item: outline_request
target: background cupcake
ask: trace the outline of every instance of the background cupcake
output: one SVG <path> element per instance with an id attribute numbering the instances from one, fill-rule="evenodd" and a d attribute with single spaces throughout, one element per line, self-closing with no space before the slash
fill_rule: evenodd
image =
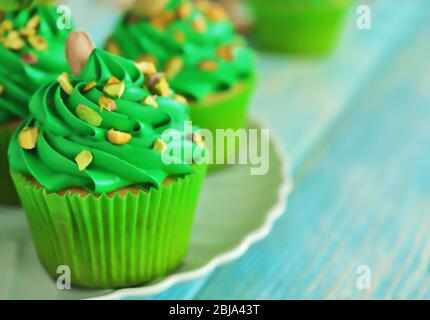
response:
<path id="1" fill-rule="evenodd" d="M 11 173 L 26 212 L 36 249 L 41 262 L 48 272 L 55 277 L 58 265 L 66 265 L 71 268 L 72 283 L 89 287 L 112 288 L 136 285 L 163 276 L 180 264 L 187 251 L 195 208 L 206 167 L 204 164 L 195 164 L 204 152 L 203 144 L 194 142 L 199 133 L 184 129 L 184 122 L 189 119 L 188 106 L 173 98 L 173 93 L 167 86 L 168 94 L 160 96 L 133 62 L 94 48 L 86 33 L 71 33 L 68 42 L 68 57 L 76 78 L 64 72 L 56 82 L 47 84 L 37 91 L 30 103 L 30 114 L 14 134 L 9 149 Z M 165 132 L 170 132 L 173 141 L 166 140 Z"/>
<path id="2" fill-rule="evenodd" d="M 139 62 L 154 64 L 164 72 L 172 87 L 179 94 L 186 97 L 190 103 L 190 111 L 193 122 L 201 127 L 214 131 L 218 129 L 237 129 L 245 126 L 247 109 L 255 86 L 255 55 L 246 45 L 245 40 L 235 33 L 233 25 L 220 6 L 206 1 L 193 2 L 186 0 L 174 0 L 157 2 L 141 0 L 128 12 L 120 20 L 107 44 L 108 50 Z"/>
<path id="3" fill-rule="evenodd" d="M 294 54 L 313 55 L 324 55 L 330 53 L 334 47 L 338 38 L 341 29 L 342 23 L 353 0 L 267 0 L 263 1 L 259 0 L 247 0 L 252 4 L 255 14 L 255 28 L 254 33 L 256 41 L 263 47 L 272 50 Z"/>
<path id="4" fill-rule="evenodd" d="M 57 26 L 57 6 L 47 1 L 40 3 L 36 1 L 5 1 L 0 4 L 0 10 L 17 9 L 12 11 L 4 11 L 0 15 L 0 141 L 0 203 L 11 204 L 16 204 L 18 199 L 12 186 L 8 172 L 6 149 L 13 129 L 18 125 L 20 120 L 28 114 L 28 103 L 33 93 L 43 84 L 56 78 L 60 72 L 67 69 L 67 65 L 64 50 L 66 37 L 69 31 L 65 29 L 61 30 Z"/>

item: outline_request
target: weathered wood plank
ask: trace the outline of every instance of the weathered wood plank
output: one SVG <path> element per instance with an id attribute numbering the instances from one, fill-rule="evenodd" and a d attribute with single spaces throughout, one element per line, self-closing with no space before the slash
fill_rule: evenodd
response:
<path id="1" fill-rule="evenodd" d="M 334 56 L 325 60 L 316 61 L 289 59 L 274 56 L 262 55 L 259 62 L 261 81 L 253 106 L 254 112 L 265 119 L 272 129 L 284 142 L 291 157 L 295 174 L 320 142 L 324 140 L 351 109 L 359 106 L 353 103 L 373 84 L 372 80 L 388 67 L 398 49 L 406 45 L 428 14 L 428 4 L 423 1 L 395 1 L 387 0 L 378 2 L 373 5 L 373 29 L 369 31 L 358 31 L 355 26 L 355 15 L 351 14 L 341 46 Z M 291 259 L 288 252 L 282 253 L 275 250 L 270 254 L 273 243 L 270 239 L 276 239 L 276 235 L 272 235 L 265 244 L 256 246 L 245 258 L 215 273 L 210 282 L 198 281 L 178 286 L 154 297 L 158 299 L 205 297 L 215 298 L 226 297 L 224 293 L 229 292 L 229 298 L 271 298 L 272 293 L 279 297 L 285 296 L 286 286 L 279 285 L 262 271 L 269 266 L 258 262 L 263 258 L 275 265 L 288 264 L 287 272 L 289 280 L 287 284 L 294 291 L 295 275 L 302 271 L 312 257 L 310 256 Z M 304 241 L 313 231 L 306 230 L 297 230 L 303 233 L 297 238 L 286 238 L 282 243 L 289 241 L 292 247 L 309 246 L 320 241 L 313 238 L 309 244 Z M 291 214 L 289 210 L 285 219 L 280 222 L 281 234 L 290 232 L 289 218 Z M 248 269 L 253 270 L 252 277 L 241 279 L 240 289 L 235 289 L 239 274 L 246 273 Z M 270 288 L 258 287 L 259 292 L 252 290 L 255 276 L 260 282 L 266 284 Z M 322 208 L 313 213 L 308 212 L 306 217 L 312 220 L 313 214 L 324 212 Z M 202 294 L 194 295 L 200 288 Z M 347 203 L 351 199 L 345 198 L 343 203 Z M 318 265 L 324 272 L 324 264 Z M 345 231 L 337 237 L 345 236 Z M 272 290 L 269 286 L 274 286 L 277 290 Z M 314 201 L 323 201 L 316 197 Z M 320 178 L 324 181 L 325 175 Z M 322 239 L 328 235 L 324 234 Z M 307 229 L 306 225 L 301 226 Z"/>
<path id="2" fill-rule="evenodd" d="M 430 201 L 428 197 L 430 190 L 429 168 L 430 164 L 430 132 L 428 125 L 430 118 L 430 62 L 428 58 L 430 25 L 427 21 L 409 44 L 387 63 L 387 68 L 361 95 L 352 106 L 354 113 L 333 134 L 329 141 L 320 141 L 322 145 L 320 152 L 313 153 L 293 196 L 287 213 L 273 231 L 270 237 L 256 246 L 241 260 L 215 272 L 195 298 L 297 298 L 315 299 L 330 298 L 401 298 L 405 299 L 430 298 L 430 279 L 429 275 L 430 251 Z M 361 291 L 356 287 L 357 269 L 361 265 L 368 265 L 372 272 L 372 289 Z"/>
<path id="3" fill-rule="evenodd" d="M 379 2 L 373 6 L 374 19 L 372 31 L 358 31 L 355 27 L 355 15 L 351 16 L 341 47 L 333 57 L 325 61 L 300 61 L 263 55 L 259 62 L 261 81 L 253 106 L 254 111 L 265 118 L 275 133 L 284 140 L 293 161 L 293 170 L 297 171 L 318 141 L 329 132 L 348 110 L 350 102 L 357 98 L 368 85 L 369 81 L 381 72 L 397 49 L 405 44 L 418 27 L 425 17 L 424 2 L 394 2 L 389 0 Z M 260 288 L 262 292 L 248 295 L 232 290 L 229 276 L 225 278 L 215 275 L 213 281 L 206 283 L 206 279 L 177 286 L 152 298 L 165 299 L 204 297 L 216 298 L 216 294 L 210 296 L 208 292 L 214 280 L 218 282 L 218 296 L 224 292 L 234 292 L 234 298 L 243 297 L 251 298 L 260 297 L 272 298 L 270 295 L 264 295 L 264 288 Z M 258 246 L 250 251 L 249 255 L 231 266 L 221 269 L 248 270 L 243 265 L 252 262 L 257 265 L 259 249 L 267 253 L 271 248 Z M 290 261 L 292 270 L 301 270 L 302 264 L 292 261 L 286 256 L 264 257 L 278 265 L 283 263 L 284 259 Z M 241 288 L 248 292 L 248 287 L 252 287 L 252 282 L 245 282 Z M 202 295 L 194 295 L 200 288 Z M 260 268 L 257 268 L 256 273 L 258 275 Z M 298 241 L 292 241 L 293 246 Z M 280 292 L 286 288 L 280 287 Z M 267 278 L 268 282 L 274 281 Z"/>

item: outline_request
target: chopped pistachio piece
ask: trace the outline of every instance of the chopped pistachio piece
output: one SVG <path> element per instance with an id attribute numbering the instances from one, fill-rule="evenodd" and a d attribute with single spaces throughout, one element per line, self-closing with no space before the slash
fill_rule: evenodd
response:
<path id="1" fill-rule="evenodd" d="M 23 36 L 28 37 L 36 35 L 36 29 L 32 28 L 24 27 L 26 28 L 21 28 L 19 31 L 19 33 Z"/>
<path id="2" fill-rule="evenodd" d="M 114 99 L 120 98 L 123 94 L 125 90 L 125 84 L 122 80 L 121 82 L 112 84 L 107 84 L 103 87 L 103 91 L 104 93 L 112 98 L 116 98 Z"/>
<path id="3" fill-rule="evenodd" d="M 91 152 L 87 150 L 82 150 L 75 158 L 75 160 L 77 164 L 80 171 L 82 171 L 86 169 L 91 163 L 93 160 L 93 156 Z"/>
<path id="4" fill-rule="evenodd" d="M 156 14 L 150 17 L 150 23 L 156 28 L 160 29 L 164 29 L 172 23 L 175 19 L 175 13 L 173 12 L 167 11 L 163 11 L 161 12 Z"/>
<path id="5" fill-rule="evenodd" d="M 92 81 L 90 82 L 84 87 L 84 91 L 86 92 L 90 90 L 96 86 L 97 85 L 96 81 Z"/>
<path id="6" fill-rule="evenodd" d="M 57 82 L 61 85 L 60 86 L 66 93 L 70 95 L 72 92 L 74 88 L 70 81 L 69 74 L 65 72 L 64 72 L 57 78 Z"/>
<path id="7" fill-rule="evenodd" d="M 98 102 L 101 110 L 106 110 L 110 112 L 113 111 L 117 110 L 117 107 L 115 101 L 109 97 L 101 96 Z"/>
<path id="8" fill-rule="evenodd" d="M 157 139 L 155 142 L 154 147 L 153 145 L 153 150 L 154 150 L 161 153 L 165 151 L 167 147 L 166 143 L 162 140 L 161 139 Z"/>
<path id="9" fill-rule="evenodd" d="M 209 20 L 217 22 L 223 20 L 227 19 L 227 14 L 222 6 L 216 3 L 214 3 L 210 1 L 198 1 L 196 4 L 197 6 L 204 14 Z"/>
<path id="10" fill-rule="evenodd" d="M 216 22 L 224 20 L 227 18 L 227 15 L 225 11 L 221 6 L 214 4 L 212 8 L 206 12 L 205 13 L 205 14 L 207 17 L 209 19 Z"/>
<path id="11" fill-rule="evenodd" d="M 7 20 L 3 20 L 0 26 L 1 29 L 5 32 L 7 32 L 12 31 L 13 27 L 13 22 L 11 20 L 5 19 Z"/>
<path id="12" fill-rule="evenodd" d="M 165 77 L 160 77 L 156 82 L 153 87 L 153 89 L 157 95 L 163 96 L 164 97 L 168 97 L 170 94 L 170 87 Z"/>
<path id="13" fill-rule="evenodd" d="M 198 133 L 193 133 L 192 136 L 192 140 L 193 142 L 201 147 L 204 147 L 205 146 L 202 136 Z"/>
<path id="14" fill-rule="evenodd" d="M 20 37 L 19 32 L 15 31 L 10 31 L 4 41 L 3 45 L 7 48 L 11 49 L 12 50 L 20 50 L 24 48 L 25 46 L 25 41 Z"/>
<path id="15" fill-rule="evenodd" d="M 179 19 L 183 20 L 188 18 L 191 14 L 192 10 L 192 7 L 190 3 L 182 3 L 178 6 L 177 10 L 177 14 L 179 18 Z"/>
<path id="16" fill-rule="evenodd" d="M 139 61 L 141 62 L 136 62 L 136 65 L 139 70 L 144 74 L 150 76 L 151 76 L 157 73 L 156 67 L 154 63 L 149 61 Z"/>
<path id="17" fill-rule="evenodd" d="M 95 111 L 89 107 L 83 104 L 79 104 L 76 109 L 75 112 L 78 118 L 90 124 L 91 125 L 98 127 L 101 125 L 102 121 L 102 117 Z"/>
<path id="18" fill-rule="evenodd" d="M 111 40 L 108 40 L 106 47 L 107 51 L 108 51 L 116 55 L 121 55 L 121 50 L 118 44 L 114 40 L 110 39 Z"/>
<path id="19" fill-rule="evenodd" d="M 164 71 L 166 76 L 168 80 L 175 78 L 181 71 L 184 65 L 182 58 L 178 57 L 173 57 L 166 63 L 164 67 Z"/>
<path id="20" fill-rule="evenodd" d="M 231 45 L 222 45 L 217 49 L 216 53 L 219 58 L 226 60 L 231 61 L 234 59 L 234 55 L 233 48 Z"/>
<path id="21" fill-rule="evenodd" d="M 199 68 L 202 70 L 207 71 L 216 71 L 218 69 L 218 65 L 216 61 L 208 60 L 204 61 L 203 61 L 199 64 Z"/>
<path id="22" fill-rule="evenodd" d="M 197 32 L 202 33 L 206 32 L 207 28 L 206 22 L 203 16 L 196 16 L 196 17 L 193 22 L 193 29 Z"/>
<path id="23" fill-rule="evenodd" d="M 129 133 L 119 131 L 112 129 L 110 129 L 107 133 L 107 139 L 112 143 L 118 145 L 123 145 L 128 143 L 132 137 L 133 136 Z"/>
<path id="24" fill-rule="evenodd" d="M 27 127 L 23 129 L 19 132 L 18 139 L 19 144 L 23 149 L 27 150 L 31 150 L 35 148 L 36 146 L 39 133 L 39 128 L 37 127 Z"/>
<path id="25" fill-rule="evenodd" d="M 144 86 L 147 86 L 149 88 L 153 87 L 163 76 L 164 78 L 164 74 L 160 72 L 157 73 L 151 76 L 146 78 L 145 81 L 146 79 Z"/>
<path id="26" fill-rule="evenodd" d="M 117 78 L 113 76 L 111 76 L 106 83 L 106 85 L 108 85 L 120 83 L 120 80 Z"/>
<path id="27" fill-rule="evenodd" d="M 27 53 L 21 56 L 21 60 L 28 64 L 29 65 L 34 65 L 37 61 L 37 57 L 34 55 L 30 53 Z"/>
<path id="28" fill-rule="evenodd" d="M 40 17 L 39 15 L 35 15 L 27 22 L 26 27 L 31 29 L 35 29 L 39 26 L 40 22 Z"/>
<path id="29" fill-rule="evenodd" d="M 144 98 L 143 103 L 149 106 L 156 108 L 158 108 L 158 104 L 156 100 L 156 96 L 148 96 Z"/>
<path id="30" fill-rule="evenodd" d="M 183 104 L 187 104 L 188 102 L 186 98 L 184 96 L 176 94 L 174 97 L 174 99 L 178 101 L 179 103 Z"/>
<path id="31" fill-rule="evenodd" d="M 48 49 L 48 44 L 46 40 L 43 37 L 35 35 L 33 36 L 28 37 L 28 40 L 31 46 L 36 50 L 40 51 L 44 51 Z"/>
<path id="32" fill-rule="evenodd" d="M 186 37 L 184 33 L 180 31 L 175 31 L 174 36 L 176 40 L 180 43 L 184 43 L 186 41 Z"/>
<path id="33" fill-rule="evenodd" d="M 151 62 L 155 65 L 157 65 L 157 58 L 155 56 L 147 54 L 141 56 L 135 61 L 138 62 Z"/>

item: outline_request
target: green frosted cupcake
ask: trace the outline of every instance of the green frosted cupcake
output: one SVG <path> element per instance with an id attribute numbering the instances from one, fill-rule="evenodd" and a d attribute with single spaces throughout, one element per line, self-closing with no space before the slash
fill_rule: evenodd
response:
<path id="1" fill-rule="evenodd" d="M 187 252 L 195 208 L 206 169 L 203 163 L 204 147 L 197 142 L 198 133 L 195 128 L 184 129 L 184 123 L 189 119 L 188 106 L 174 99 L 173 92 L 160 96 L 133 62 L 98 49 L 93 49 L 86 34 L 75 32 L 69 37 L 68 54 L 71 68 L 77 76 L 62 74 L 56 82 L 45 85 L 34 95 L 30 103 L 30 114 L 14 134 L 9 147 L 9 155 L 11 174 L 27 215 L 34 242 L 40 260 L 50 275 L 55 276 L 58 265 L 70 266 L 73 284 L 99 288 L 115 288 L 137 285 L 163 276 L 178 267 Z M 85 63 L 78 62 L 81 56 L 90 56 Z"/>
<path id="2" fill-rule="evenodd" d="M 253 6 L 255 13 L 255 28 L 254 33 L 256 41 L 263 47 L 267 49 L 282 52 L 301 55 L 326 55 L 332 51 L 338 39 L 345 16 L 353 0 L 248 0 Z"/>
<path id="3" fill-rule="evenodd" d="M 173 89 L 179 94 L 187 98 L 190 103 L 190 112 L 193 122 L 203 128 L 210 129 L 214 134 L 216 129 L 239 129 L 245 126 L 247 111 L 255 85 L 255 55 L 246 45 L 245 40 L 235 33 L 233 25 L 220 6 L 204 1 L 193 3 L 187 0 L 169 0 L 164 8 L 159 4 L 154 8 L 145 0 L 137 1 L 137 6 L 124 15 L 116 27 L 107 45 L 108 50 L 139 62 L 153 63 L 165 73 Z"/>
<path id="4" fill-rule="evenodd" d="M 0 142 L 0 204 L 19 204 L 18 199 L 8 173 L 6 150 L 11 133 L 19 120 L 28 115 L 28 103 L 32 95 L 41 85 L 56 78 L 60 72 L 67 68 L 66 59 L 64 53 L 64 44 L 69 31 L 57 29 L 57 6 L 50 4 L 40 4 L 24 9 L 20 6 L 28 6 L 30 1 L 19 3 L 15 1 L 5 1 L 0 4 L 0 10 L 18 9 L 17 10 L 0 13 Z"/>

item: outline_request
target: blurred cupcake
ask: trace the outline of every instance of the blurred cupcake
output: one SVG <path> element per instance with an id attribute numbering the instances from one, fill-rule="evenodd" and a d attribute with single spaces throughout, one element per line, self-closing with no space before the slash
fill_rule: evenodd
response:
<path id="1" fill-rule="evenodd" d="M 253 6 L 255 13 L 255 27 L 254 34 L 257 42 L 263 47 L 267 49 L 282 52 L 301 55 L 325 55 L 331 52 L 337 41 L 345 16 L 353 0 L 248 0 Z"/>
<path id="2" fill-rule="evenodd" d="M 163 96 L 155 94 L 147 88 L 147 79 L 133 62 L 95 48 L 86 33 L 76 32 L 70 34 L 67 45 L 69 64 L 76 76 L 63 73 L 56 82 L 47 84 L 37 91 L 30 103 L 30 114 L 16 131 L 9 146 L 11 174 L 27 215 L 35 246 L 40 260 L 48 272 L 55 277 L 58 265 L 70 266 L 72 284 L 98 288 L 115 288 L 137 285 L 163 276 L 179 266 L 187 252 L 195 208 L 207 165 L 197 162 L 204 153 L 204 147 L 198 140 L 198 132 L 184 130 L 184 122 L 189 119 L 188 106 L 173 98 L 174 94 L 166 84 Z"/>
<path id="3" fill-rule="evenodd" d="M 57 26 L 57 20 L 56 5 L 47 3 L 32 5 L 32 1 L 1 1 L 0 10 L 17 9 L 13 11 L 4 11 L 0 16 L 0 145 L 0 204 L 17 204 L 18 200 L 8 173 L 6 150 L 13 129 L 18 125 L 20 120 L 28 114 L 28 103 L 32 95 L 41 85 L 56 78 L 60 72 L 66 69 L 67 65 L 64 50 L 64 44 L 69 30 L 60 30 Z"/>
<path id="4" fill-rule="evenodd" d="M 239 129 L 245 126 L 248 106 L 255 87 L 255 54 L 247 47 L 243 38 L 235 33 L 233 25 L 221 7 L 208 1 L 170 0 L 157 1 L 138 0 L 133 8 L 122 17 L 107 44 L 107 50 L 141 63 L 152 64 L 164 72 L 173 89 L 189 101 L 191 118 L 196 125 L 211 130 L 214 134 L 216 129 Z"/>

